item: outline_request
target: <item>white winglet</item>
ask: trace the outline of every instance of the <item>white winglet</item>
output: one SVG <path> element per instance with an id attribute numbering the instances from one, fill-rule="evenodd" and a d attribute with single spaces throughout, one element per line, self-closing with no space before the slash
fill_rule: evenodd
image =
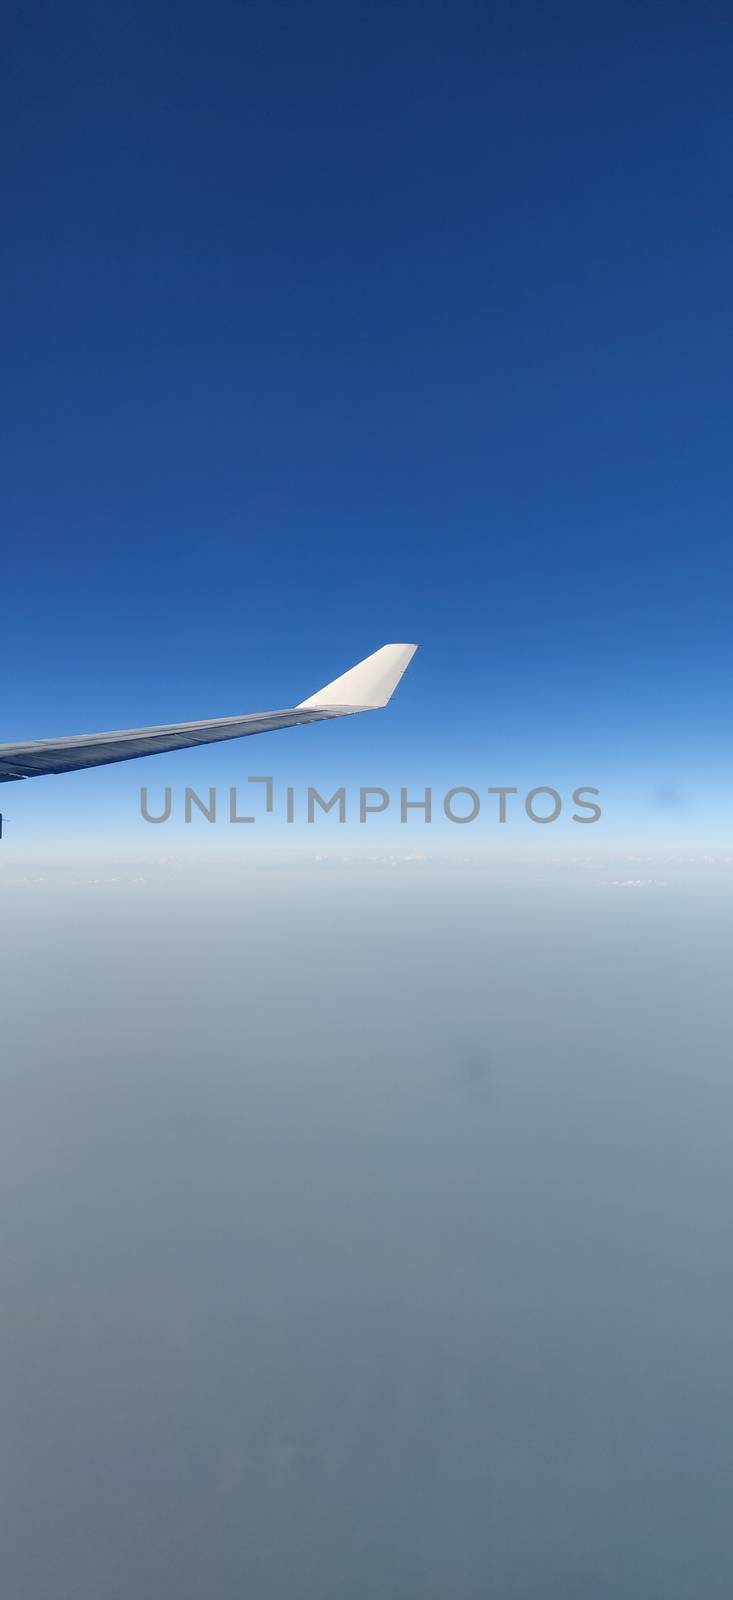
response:
<path id="1" fill-rule="evenodd" d="M 364 709 L 376 709 L 386 706 L 418 647 L 413 644 L 386 644 L 342 675 L 299 704 L 298 709 L 324 707 L 349 707 Z"/>

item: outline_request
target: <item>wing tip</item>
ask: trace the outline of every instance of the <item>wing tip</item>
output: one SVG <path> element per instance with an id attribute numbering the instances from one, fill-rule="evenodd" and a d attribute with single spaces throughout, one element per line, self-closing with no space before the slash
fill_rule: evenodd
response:
<path id="1" fill-rule="evenodd" d="M 297 709 L 336 706 L 348 709 L 381 709 L 388 703 L 418 648 L 417 644 L 393 643 L 384 645 L 343 674 L 300 703 Z"/>

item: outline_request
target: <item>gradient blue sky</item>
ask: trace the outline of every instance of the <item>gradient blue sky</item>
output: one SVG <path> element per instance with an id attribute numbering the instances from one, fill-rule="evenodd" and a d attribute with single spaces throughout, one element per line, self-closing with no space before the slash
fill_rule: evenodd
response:
<path id="1" fill-rule="evenodd" d="M 417 640 L 423 648 L 388 714 L 99 772 L 2 788 L 11 839 L 141 835 L 135 802 L 139 784 L 228 784 L 256 771 L 299 782 L 601 785 L 607 809 L 592 842 L 651 839 L 729 844 L 731 521 L 733 26 L 727 5 L 471 5 L 10 4 L 5 12 L 1 110 L 4 127 L 2 741 L 289 705 L 386 640 Z"/>

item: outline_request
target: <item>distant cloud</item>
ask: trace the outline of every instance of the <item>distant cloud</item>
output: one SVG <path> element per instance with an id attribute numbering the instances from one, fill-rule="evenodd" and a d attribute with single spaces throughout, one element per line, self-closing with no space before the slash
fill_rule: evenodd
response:
<path id="1" fill-rule="evenodd" d="M 670 886 L 667 880 L 647 879 L 625 879 L 623 880 L 611 880 L 600 883 L 597 887 L 620 888 L 666 888 Z"/>

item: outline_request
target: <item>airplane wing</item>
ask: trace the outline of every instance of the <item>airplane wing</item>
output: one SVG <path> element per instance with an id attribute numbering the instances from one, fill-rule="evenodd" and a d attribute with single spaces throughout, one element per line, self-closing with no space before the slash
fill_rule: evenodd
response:
<path id="1" fill-rule="evenodd" d="M 386 644 L 303 702 L 289 709 L 195 722 L 60 738 L 20 744 L 0 745 L 0 783 L 87 768 L 179 749 L 212 743 L 379 708 L 386 706 L 418 646 L 410 644 Z"/>

